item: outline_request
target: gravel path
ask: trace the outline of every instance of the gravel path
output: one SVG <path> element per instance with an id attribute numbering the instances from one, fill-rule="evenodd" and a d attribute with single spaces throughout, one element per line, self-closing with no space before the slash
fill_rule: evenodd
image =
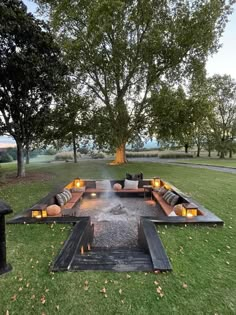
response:
<path id="1" fill-rule="evenodd" d="M 213 166 L 209 165 L 195 164 L 180 162 L 179 162 L 174 159 L 168 159 L 150 158 L 129 158 L 129 161 L 142 162 L 151 162 L 163 164 L 168 164 L 180 166 L 196 168 L 205 169 L 223 172 L 226 173 L 236 174 L 236 168 L 230 167 Z"/>
<path id="2" fill-rule="evenodd" d="M 136 247 L 138 238 L 138 224 L 141 216 L 156 216 L 158 212 L 158 209 L 155 202 L 151 200 L 145 200 L 142 198 L 120 198 L 114 195 L 110 198 L 103 197 L 92 199 L 83 199 L 78 210 L 78 216 L 90 216 L 91 220 L 94 225 L 94 238 L 93 247 Z"/>

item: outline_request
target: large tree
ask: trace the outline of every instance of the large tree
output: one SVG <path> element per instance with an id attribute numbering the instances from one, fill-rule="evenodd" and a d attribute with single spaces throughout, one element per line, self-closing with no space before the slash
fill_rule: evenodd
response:
<path id="1" fill-rule="evenodd" d="M 47 116 L 54 95 L 58 90 L 62 81 L 62 76 L 65 72 L 66 68 L 61 61 L 60 51 L 54 39 L 47 26 L 43 21 L 35 19 L 32 15 L 27 13 L 26 7 L 21 1 L 13 0 L 2 0 L 0 6 L 0 95 L 0 129 L 2 133 L 11 135 L 15 139 L 17 146 L 17 176 L 25 176 L 24 157 L 24 148 L 28 148 L 31 142 L 36 139 L 43 131 L 47 123 Z"/>
<path id="2" fill-rule="evenodd" d="M 160 1 L 154 0 L 92 0 L 88 1 L 80 0 L 70 2 L 66 0 L 34 0 L 49 11 L 49 16 L 64 49 L 66 58 L 76 69 L 75 74 L 83 85 L 96 96 L 96 129 L 96 138 L 98 142 L 108 145 L 116 150 L 115 163 L 125 163 L 125 145 L 128 141 L 132 141 L 149 122 L 149 103 L 150 91 L 164 76 L 178 79 L 181 76 L 191 72 L 204 63 L 209 53 L 215 52 L 218 47 L 218 40 L 221 35 L 231 8 L 231 3 L 220 0 L 201 0 L 177 1 L 167 0 Z"/>

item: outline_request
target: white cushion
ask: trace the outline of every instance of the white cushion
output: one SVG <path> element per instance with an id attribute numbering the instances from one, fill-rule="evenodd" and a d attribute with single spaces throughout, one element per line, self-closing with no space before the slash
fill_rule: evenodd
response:
<path id="1" fill-rule="evenodd" d="M 169 215 L 167 216 L 177 216 L 175 212 L 176 211 L 171 211 Z"/>
<path id="2" fill-rule="evenodd" d="M 96 189 L 106 190 L 110 190 L 111 188 L 111 184 L 109 180 L 103 180 L 99 181 L 96 181 Z"/>
<path id="3" fill-rule="evenodd" d="M 124 184 L 124 189 L 138 189 L 138 185 L 139 181 L 129 180 L 125 179 Z"/>

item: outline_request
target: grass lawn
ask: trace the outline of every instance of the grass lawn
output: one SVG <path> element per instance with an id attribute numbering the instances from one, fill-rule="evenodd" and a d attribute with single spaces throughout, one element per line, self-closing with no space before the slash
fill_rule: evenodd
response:
<path id="1" fill-rule="evenodd" d="M 179 159 L 175 161 L 184 163 L 199 164 L 205 164 L 215 166 L 233 167 L 235 167 L 236 169 L 236 159 L 232 159 L 226 158 L 228 159 L 210 158 L 195 158 L 191 159 L 187 159 L 181 160 Z"/>
<path id="2" fill-rule="evenodd" d="M 123 166 L 108 166 L 105 161 L 95 161 L 87 162 L 83 161 L 76 165 L 72 163 L 36 163 L 29 165 L 28 172 L 43 172 L 55 175 L 48 181 L 34 181 L 27 183 L 7 184 L 0 187 L 0 198 L 9 203 L 16 213 L 36 202 L 55 186 L 58 182 L 67 181 L 77 176 L 88 178 L 124 178 L 126 171 L 130 173 L 142 171 L 147 179 L 157 175 L 162 177 L 196 199 L 225 221 L 224 227 L 191 226 L 183 227 L 175 227 L 163 226 L 158 229 L 173 267 L 173 272 L 160 274 L 148 273 L 117 273 L 105 272 L 49 273 L 49 266 L 70 233 L 71 225 L 7 225 L 7 237 L 8 261 L 13 265 L 13 271 L 0 278 L 0 314 L 22 314 L 141 314 L 236 314 L 236 252 L 235 248 L 236 228 L 235 204 L 236 196 L 236 179 L 235 175 L 200 169 L 185 168 L 179 166 L 150 163 L 133 163 Z M 15 164 L 2 165 L 2 170 L 12 171 Z M 160 285 L 163 297 L 156 291 Z M 99 291 L 106 288 L 106 296 Z"/>

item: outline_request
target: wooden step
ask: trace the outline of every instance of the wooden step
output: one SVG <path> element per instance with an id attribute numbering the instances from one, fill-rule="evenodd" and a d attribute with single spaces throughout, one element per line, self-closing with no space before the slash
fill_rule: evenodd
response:
<path id="1" fill-rule="evenodd" d="M 152 262 L 150 256 L 143 251 L 142 249 L 138 248 L 110 248 L 109 250 L 106 248 L 96 248 L 90 252 L 87 252 L 82 255 L 78 253 L 74 256 L 73 260 L 70 265 L 70 271 L 94 270 L 115 271 L 123 272 L 134 271 L 152 271 L 153 269 Z"/>

